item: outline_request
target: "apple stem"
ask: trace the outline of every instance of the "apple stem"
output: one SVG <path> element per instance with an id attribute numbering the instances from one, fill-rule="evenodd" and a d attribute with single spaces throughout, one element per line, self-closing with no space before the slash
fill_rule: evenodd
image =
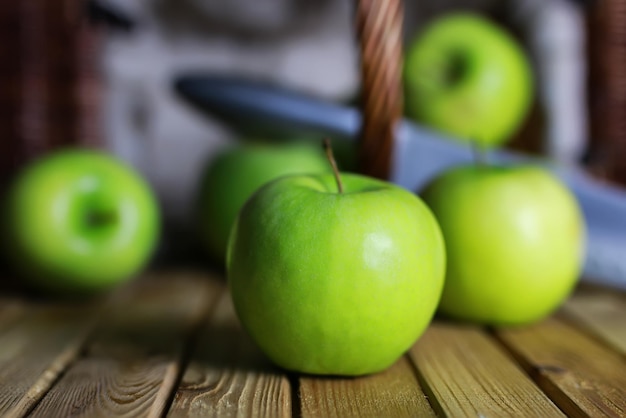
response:
<path id="1" fill-rule="evenodd" d="M 331 165 L 337 185 L 338 190 L 339 194 L 343 194 L 344 191 L 342 182 L 340 177 L 340 173 L 335 159 L 333 153 L 331 145 L 329 138 L 325 138 L 323 142 L 323 146 L 327 157 Z"/>

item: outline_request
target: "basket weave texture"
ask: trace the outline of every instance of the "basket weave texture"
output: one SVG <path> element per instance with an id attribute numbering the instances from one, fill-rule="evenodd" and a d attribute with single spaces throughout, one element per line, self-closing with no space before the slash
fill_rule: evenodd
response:
<path id="1" fill-rule="evenodd" d="M 0 24 L 2 40 L 0 50 L 1 73 L 0 82 L 0 135 L 3 139 L 0 143 L 0 177 L 4 182 L 23 163 L 50 149 L 73 144 L 96 145 L 101 143 L 100 107 L 101 79 L 98 70 L 98 32 L 87 24 L 83 17 L 82 9 L 85 5 L 79 0 L 36 0 L 38 1 L 0 2 Z"/>

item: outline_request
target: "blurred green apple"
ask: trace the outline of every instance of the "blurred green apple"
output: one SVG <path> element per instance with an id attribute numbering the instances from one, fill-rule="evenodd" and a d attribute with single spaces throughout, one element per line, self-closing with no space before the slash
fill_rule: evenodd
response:
<path id="1" fill-rule="evenodd" d="M 499 145 L 510 139 L 526 117 L 531 103 L 533 87 L 530 65 L 524 51 L 506 31 L 482 17 L 464 13 L 446 15 L 434 21 L 420 33 L 407 50 L 404 69 L 406 114 L 417 121 L 461 140 L 473 140 L 484 146 Z"/>
<path id="2" fill-rule="evenodd" d="M 240 209 L 248 198 L 261 186 L 269 181 L 288 174 L 329 172 L 330 168 L 320 147 L 302 143 L 249 143 L 229 148 L 219 153 L 210 160 L 202 177 L 199 189 L 197 214 L 201 237 L 208 253 L 218 260 L 224 263 L 230 230 Z"/>
<path id="3" fill-rule="evenodd" d="M 4 223 L 9 238 L 4 244 L 10 260 L 19 272 L 34 285 L 44 290 L 67 294 L 96 292 L 111 287 L 132 277 L 147 263 L 155 248 L 159 232 L 159 213 L 156 201 L 148 185 L 131 168 L 107 154 L 89 150 L 63 150 L 45 156 L 27 166 L 17 177 L 8 194 Z"/>
<path id="4" fill-rule="evenodd" d="M 411 346 L 427 327 L 435 312 L 443 286 L 445 255 L 441 232 L 432 214 L 417 196 L 393 184 L 355 174 L 342 176 L 345 191 L 339 192 L 332 174 L 285 176 L 265 185 L 249 199 L 240 212 L 229 243 L 228 278 L 236 311 L 243 324 L 262 350 L 279 366 L 299 372 L 333 375 L 361 375 L 380 371 L 391 365 Z"/>
<path id="5" fill-rule="evenodd" d="M 422 196 L 435 215 L 442 229 L 447 251 L 447 275 L 440 306 L 441 312 L 453 317 L 490 324 L 527 324 L 543 318 L 559 307 L 573 288 L 581 272 L 585 235 L 584 221 L 577 202 L 568 189 L 550 173 L 541 168 L 529 166 L 515 166 L 505 167 L 472 165 L 454 168 L 442 174 L 426 187 Z"/>

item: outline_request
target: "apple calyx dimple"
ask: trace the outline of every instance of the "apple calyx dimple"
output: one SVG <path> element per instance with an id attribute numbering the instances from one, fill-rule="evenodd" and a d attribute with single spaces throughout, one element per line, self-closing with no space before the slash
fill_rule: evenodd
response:
<path id="1" fill-rule="evenodd" d="M 333 172 L 337 185 L 338 193 L 342 195 L 344 191 L 343 186 L 341 179 L 339 170 L 337 166 L 336 161 L 333 154 L 332 149 L 329 138 L 325 138 L 323 142 L 323 146 L 327 157 L 331 165 Z"/>
<path id="2" fill-rule="evenodd" d="M 468 64 L 466 56 L 460 51 L 453 51 L 450 55 L 450 57 L 445 64 L 444 69 L 442 76 L 443 83 L 447 86 L 454 86 L 464 79 L 465 75 L 466 76 Z"/>
<path id="3" fill-rule="evenodd" d="M 86 215 L 86 222 L 87 226 L 92 227 L 99 227 L 109 225 L 115 222 L 118 218 L 117 213 L 111 210 L 95 210 L 89 211 Z"/>
<path id="4" fill-rule="evenodd" d="M 439 59 L 433 61 L 429 67 L 423 68 L 420 74 L 415 78 L 423 87 L 434 91 L 438 91 L 442 88 L 448 89 L 454 87 L 458 84 L 463 81 L 467 74 L 468 70 L 468 64 L 467 57 L 460 51 L 453 51 Z"/>

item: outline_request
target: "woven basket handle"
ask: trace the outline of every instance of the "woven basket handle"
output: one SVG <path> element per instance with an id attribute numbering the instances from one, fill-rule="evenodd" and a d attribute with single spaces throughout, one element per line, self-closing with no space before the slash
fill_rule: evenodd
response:
<path id="1" fill-rule="evenodd" d="M 588 12 L 588 43 L 590 87 L 589 91 L 590 109 L 591 146 L 597 159 L 591 161 L 592 171 L 609 180 L 626 186 L 626 136 L 626 56 L 626 2 L 622 0 L 607 0 L 600 2 L 593 2 Z"/>
<path id="2" fill-rule="evenodd" d="M 363 116 L 359 146 L 359 170 L 364 174 L 383 179 L 389 179 L 391 172 L 395 127 L 403 111 L 403 101 L 401 80 L 403 59 L 402 38 L 403 10 L 401 0 L 357 0 L 356 15 L 356 25 L 361 57 L 361 104 Z"/>

